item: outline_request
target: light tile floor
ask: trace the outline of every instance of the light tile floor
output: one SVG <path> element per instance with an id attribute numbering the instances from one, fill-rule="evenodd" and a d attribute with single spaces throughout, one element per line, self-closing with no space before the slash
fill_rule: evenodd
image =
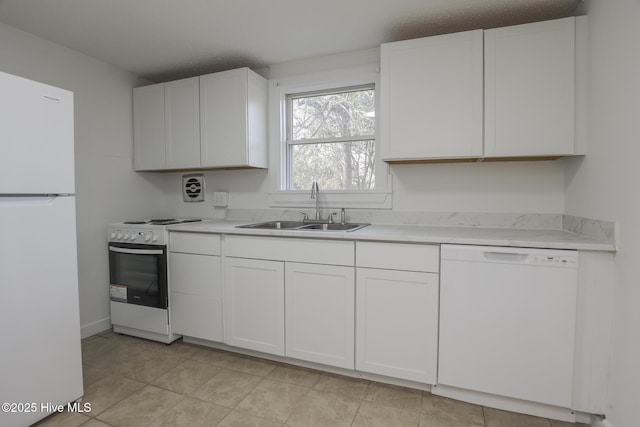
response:
<path id="1" fill-rule="evenodd" d="M 335 375 L 179 342 L 168 345 L 116 334 L 108 331 L 82 341 L 85 396 L 83 402 L 91 403 L 92 411 L 84 414 L 72 413 L 55 414 L 40 422 L 38 426 L 154 426 L 209 426 L 232 427 L 246 426 L 267 427 L 275 426 L 442 427 L 563 427 L 582 426 L 482 407 L 436 396 L 421 391 Z"/>

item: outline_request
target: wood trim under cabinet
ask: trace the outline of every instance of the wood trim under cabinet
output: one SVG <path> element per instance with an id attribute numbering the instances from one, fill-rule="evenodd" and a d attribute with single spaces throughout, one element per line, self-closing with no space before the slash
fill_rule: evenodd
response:
<path id="1" fill-rule="evenodd" d="M 391 164 L 419 164 L 442 163 L 474 163 L 497 162 L 526 161 L 543 161 L 556 160 L 568 156 L 562 156 L 543 156 L 521 157 L 501 157 L 479 158 L 473 158 L 429 159 L 399 160 L 385 160 L 386 163 Z"/>

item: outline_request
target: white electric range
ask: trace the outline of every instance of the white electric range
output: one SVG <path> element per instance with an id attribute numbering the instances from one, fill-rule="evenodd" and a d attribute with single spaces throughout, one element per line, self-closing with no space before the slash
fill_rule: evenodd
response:
<path id="1" fill-rule="evenodd" d="M 168 263 L 167 254 L 168 235 L 167 226 L 202 221 L 198 219 L 184 219 L 166 218 L 159 219 L 127 221 L 109 224 L 107 233 L 109 258 L 111 323 L 115 332 L 163 342 L 168 344 L 181 337 L 171 332 L 171 322 L 167 267 Z"/>

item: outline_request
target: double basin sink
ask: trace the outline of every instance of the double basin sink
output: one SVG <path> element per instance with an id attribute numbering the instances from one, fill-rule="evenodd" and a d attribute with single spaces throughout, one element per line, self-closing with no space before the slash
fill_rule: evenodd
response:
<path id="1" fill-rule="evenodd" d="M 270 221 L 258 223 L 238 226 L 236 228 L 260 229 L 269 230 L 285 230 L 308 231 L 340 231 L 349 232 L 357 230 L 370 225 L 366 223 L 314 223 L 299 221 Z"/>

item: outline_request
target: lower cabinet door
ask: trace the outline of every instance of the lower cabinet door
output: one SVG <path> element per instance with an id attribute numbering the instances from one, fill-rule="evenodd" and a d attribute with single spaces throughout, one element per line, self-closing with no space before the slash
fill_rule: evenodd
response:
<path id="1" fill-rule="evenodd" d="M 428 273 L 364 268 L 357 268 L 356 303 L 356 369 L 362 371 L 436 385 L 437 373 L 438 325 L 438 274 Z"/>
<path id="2" fill-rule="evenodd" d="M 169 276 L 170 296 L 169 307 L 171 326 L 171 330 L 175 333 L 190 337 L 222 342 L 223 338 L 223 332 L 221 259 L 219 256 L 179 253 L 171 252 L 169 258 Z"/>
<path id="3" fill-rule="evenodd" d="M 224 302 L 225 322 L 225 343 L 229 345 L 276 355 L 284 356 L 284 262 L 237 258 L 225 258 Z"/>
<path id="4" fill-rule="evenodd" d="M 286 298 L 286 356 L 293 358 L 350 369 L 354 369 L 354 303 L 354 267 L 293 263 L 286 262 L 285 266 Z"/>
<path id="5" fill-rule="evenodd" d="M 223 342 L 222 311 L 222 303 L 220 299 L 180 293 L 175 292 L 171 292 L 170 296 L 171 324 L 171 328 L 174 333 L 180 334 L 185 336 L 209 340 L 219 342 Z"/>

